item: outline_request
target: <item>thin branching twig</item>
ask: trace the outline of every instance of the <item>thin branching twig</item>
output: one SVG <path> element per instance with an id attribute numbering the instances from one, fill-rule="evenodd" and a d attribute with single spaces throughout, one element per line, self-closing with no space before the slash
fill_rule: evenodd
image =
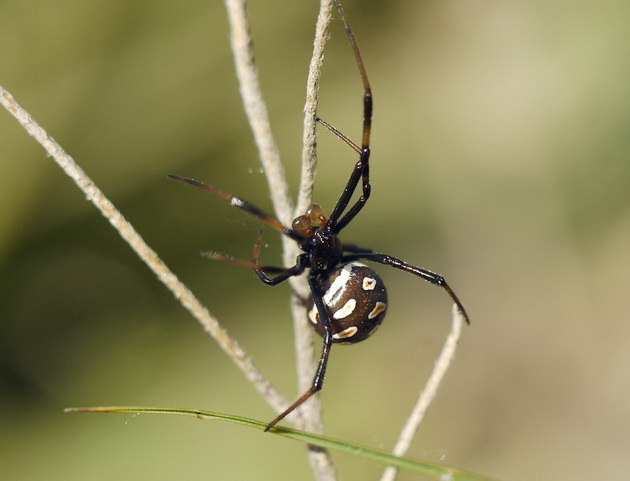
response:
<path id="1" fill-rule="evenodd" d="M 332 18 L 333 0 L 321 0 L 319 13 L 316 25 L 313 52 L 310 62 L 306 88 L 306 100 L 304 108 L 304 126 L 301 176 L 295 215 L 303 214 L 312 202 L 313 190 L 317 160 L 316 153 L 316 120 L 319 84 L 324 57 L 324 49 L 328 36 L 328 28 Z M 296 359 L 298 378 L 298 388 L 300 392 L 306 391 L 312 382 L 314 372 L 313 357 L 313 343 L 312 330 L 308 324 L 306 313 L 302 303 L 294 296 L 292 304 L 292 313 L 294 321 Z M 315 396 L 304 407 L 308 430 L 321 433 L 323 429 L 319 396 Z M 305 279 L 301 278 L 302 285 L 293 285 L 294 289 L 303 297 L 308 293 Z M 290 258 L 284 260 L 291 262 Z"/>
<path id="2" fill-rule="evenodd" d="M 230 41 L 238 79 L 241 98 L 243 102 L 245 111 L 259 154 L 260 159 L 267 181 L 275 212 L 278 218 L 287 226 L 291 221 L 293 216 L 293 210 L 285 175 L 278 150 L 272 132 L 266 105 L 261 90 L 257 72 L 245 0 L 225 0 L 230 28 Z"/>
<path id="3" fill-rule="evenodd" d="M 316 119 L 319 82 L 323 61 L 323 54 L 328 35 L 328 27 L 332 18 L 333 0 L 321 0 L 315 34 L 313 52 L 308 73 L 304 114 L 304 122 L 301 178 L 295 215 L 303 213 L 312 200 L 316 166 Z M 296 365 L 299 392 L 305 392 L 310 386 L 314 373 L 313 354 L 314 356 L 313 338 L 302 301 L 298 296 L 304 297 L 307 288 L 304 277 L 291 284 L 297 294 L 292 295 L 291 311 L 294 322 Z M 309 449 L 309 460 L 314 473 L 324 479 L 337 479 L 334 466 L 327 451 L 318 449 Z M 306 423 L 305 428 L 311 432 L 324 433 L 320 396 L 313 396 L 303 408 Z M 291 257 L 298 253 L 294 251 L 285 251 L 285 262 L 291 262 Z"/>
<path id="4" fill-rule="evenodd" d="M 391 454 L 399 456 L 404 456 L 408 451 L 421 422 L 422 422 L 429 406 L 435 397 L 443 379 L 449 367 L 455 356 L 457 345 L 465 319 L 459 309 L 454 304 L 452 318 L 452 325 L 443 347 L 441 353 L 436 362 L 432 373 L 420 394 L 417 402 L 401 431 L 399 438 Z M 381 481 L 394 481 L 398 472 L 398 468 L 391 466 L 386 468 L 381 478 Z"/>
<path id="5" fill-rule="evenodd" d="M 317 21 L 312 58 L 309 67 L 309 72 L 307 80 L 307 90 L 305 107 L 302 157 L 302 170 L 295 214 L 303 213 L 312 202 L 314 181 L 317 164 L 316 141 L 316 123 L 319 85 L 324 58 L 324 50 L 328 35 L 328 28 L 332 18 L 333 0 L 322 0 Z"/>
<path id="6" fill-rule="evenodd" d="M 15 100 L 4 88 L 0 87 L 0 102 L 14 116 L 27 132 L 39 142 L 53 159 L 74 182 L 85 195 L 109 221 L 122 237 L 181 303 L 201 324 L 207 333 L 211 335 L 274 409 L 280 410 L 287 404 L 287 400 L 283 398 L 257 368 L 235 340 L 231 338 L 218 322 L 183 283 L 175 276 L 158 256 L 144 241 L 138 233 L 87 175 L 62 148 Z"/>
<path id="7" fill-rule="evenodd" d="M 242 99 L 250 126 L 253 132 L 263 169 L 267 178 L 276 215 L 286 226 L 297 213 L 292 211 L 285 175 L 271 130 L 268 114 L 259 83 L 245 2 L 244 0 L 225 0 L 231 31 L 230 37 Z M 298 212 L 303 212 L 312 201 L 312 194 L 315 171 L 315 119 L 318 99 L 317 94 L 325 44 L 332 11 L 332 0 L 322 0 L 316 28 L 314 50 L 308 77 L 305 111 L 302 177 L 298 199 Z M 292 287 L 297 294 L 292 296 L 291 307 L 294 323 L 298 392 L 302 392 L 310 387 L 314 371 L 313 360 L 314 355 L 312 336 L 301 300 L 308 293 L 304 277 L 290 279 Z M 305 429 L 321 433 L 323 429 L 319 397 L 315 396 L 299 410 L 289 418 Z M 322 480 L 335 479 L 335 471 L 331 460 L 325 449 L 309 450 L 309 459 L 316 478 Z M 297 244 L 287 237 L 283 237 L 283 261 L 285 266 L 293 265 L 299 252 Z"/>

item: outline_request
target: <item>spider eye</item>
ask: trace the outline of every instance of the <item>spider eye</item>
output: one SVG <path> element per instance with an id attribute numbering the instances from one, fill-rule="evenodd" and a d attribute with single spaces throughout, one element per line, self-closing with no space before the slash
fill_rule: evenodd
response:
<path id="1" fill-rule="evenodd" d="M 323 208 L 317 204 L 312 204 L 307 210 L 306 214 L 309 218 L 312 226 L 316 227 L 320 227 L 324 225 L 327 220 L 325 216 Z"/>
<path id="2" fill-rule="evenodd" d="M 299 233 L 308 237 L 311 237 L 312 231 L 311 221 L 309 217 L 304 215 L 298 217 L 293 220 L 292 225 L 293 230 Z"/>

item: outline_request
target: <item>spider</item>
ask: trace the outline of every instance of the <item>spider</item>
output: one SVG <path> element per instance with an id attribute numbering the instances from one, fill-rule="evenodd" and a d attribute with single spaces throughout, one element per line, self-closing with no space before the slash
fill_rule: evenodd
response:
<path id="1" fill-rule="evenodd" d="M 359 156 L 347 183 L 329 217 L 318 204 L 312 204 L 304 214 L 295 218 L 290 228 L 248 201 L 192 179 L 169 173 L 170 178 L 190 184 L 226 200 L 231 205 L 243 210 L 296 242 L 302 251 L 292 267 L 280 267 L 260 264 L 258 258 L 263 232 L 258 233 L 252 260 L 248 261 L 211 251 L 201 252 L 206 257 L 252 269 L 263 283 L 274 286 L 290 278 L 306 272 L 310 295 L 306 305 L 310 323 L 323 340 L 323 347 L 311 387 L 283 412 L 268 424 L 265 431 L 269 430 L 322 388 L 332 344 L 352 344 L 365 340 L 374 333 L 385 317 L 387 306 L 387 293 L 383 282 L 374 270 L 358 261 L 370 261 L 386 265 L 407 272 L 444 289 L 450 296 L 468 324 L 469 319 L 461 302 L 442 276 L 425 269 L 411 265 L 397 258 L 354 245 L 342 243 L 338 235 L 363 209 L 371 193 L 369 178 L 370 140 L 373 102 L 371 89 L 361 55 L 354 36 L 339 0 L 334 0 L 354 55 L 364 87 L 362 141 L 360 146 L 322 119 L 315 120 L 353 149 Z M 362 188 L 360 197 L 348 208 L 360 180 Z"/>

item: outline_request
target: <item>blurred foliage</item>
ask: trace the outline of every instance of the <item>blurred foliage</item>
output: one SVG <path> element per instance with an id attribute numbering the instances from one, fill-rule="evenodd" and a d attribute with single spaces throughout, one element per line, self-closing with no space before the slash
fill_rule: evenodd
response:
<path id="1" fill-rule="evenodd" d="M 619 0 L 597 2 L 344 2 L 362 51 L 375 95 L 372 167 L 373 197 L 343 238 L 443 273 L 468 307 L 473 323 L 464 336 L 458 358 L 422 428 L 411 456 L 461 467 L 502 479 L 621 479 L 630 469 L 625 445 L 630 434 L 628 316 L 623 301 L 630 288 L 629 32 L 630 6 Z M 0 341 L 0 478 L 5 479 L 309 479 L 303 447 L 225 426 L 175 419 L 68 416 L 61 409 L 69 405 L 132 404 L 197 407 L 265 419 L 273 414 L 233 366 L 42 151 L 6 113 L 0 115 Z M 227 23 L 222 2 L 4 1 L 0 3 L 0 82 L 79 163 L 168 264 L 201 297 L 288 398 L 295 394 L 287 287 L 266 288 L 249 272 L 198 257 L 199 250 L 210 249 L 248 258 L 259 225 L 215 198 L 165 179 L 169 172 L 195 177 L 271 209 L 253 142 L 242 110 L 229 49 Z M 391 446 L 448 329 L 450 306 L 446 294 L 391 270 L 380 270 L 390 289 L 391 312 L 375 339 L 356 347 L 334 349 L 323 397 L 330 435 L 385 449 Z M 304 88 L 318 2 L 249 2 L 258 65 L 274 129 L 294 193 L 298 178 Z M 321 88 L 320 115 L 354 139 L 361 134 L 361 85 L 342 28 L 334 23 Z M 316 199 L 330 211 L 349 174 L 355 156 L 340 141 L 321 131 Z M 375 479 L 378 468 L 340 456 L 339 471 L 347 479 Z M 268 232 L 265 261 L 279 262 L 278 235 Z"/>

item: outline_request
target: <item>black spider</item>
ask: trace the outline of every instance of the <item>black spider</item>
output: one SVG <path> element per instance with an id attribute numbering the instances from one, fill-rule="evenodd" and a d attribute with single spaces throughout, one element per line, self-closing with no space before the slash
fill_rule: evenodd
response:
<path id="1" fill-rule="evenodd" d="M 358 262 L 362 260 L 376 262 L 408 272 L 444 289 L 450 296 L 465 319 L 469 323 L 465 308 L 442 276 L 387 255 L 374 253 L 370 250 L 341 242 L 338 236 L 341 230 L 349 224 L 363 208 L 370 196 L 369 169 L 371 123 L 373 102 L 370 85 L 356 41 L 339 1 L 334 0 L 356 59 L 364 87 L 363 106 L 363 133 L 360 147 L 328 123 L 318 118 L 317 121 L 357 152 L 359 156 L 345 188 L 330 216 L 326 217 L 322 208 L 316 204 L 311 205 L 305 214 L 296 218 L 289 229 L 278 220 L 247 201 L 195 180 L 171 174 L 170 178 L 188 183 L 226 200 L 233 206 L 242 209 L 298 243 L 303 253 L 297 256 L 295 265 L 287 268 L 259 264 L 258 260 L 261 238 L 259 233 L 251 262 L 212 252 L 202 252 L 209 258 L 228 262 L 252 269 L 263 283 L 273 286 L 308 270 L 307 279 L 311 294 L 308 303 L 308 316 L 313 327 L 323 338 L 323 348 L 311 388 L 266 426 L 266 432 L 322 388 L 329 354 L 333 343 L 350 344 L 362 341 L 374 333 L 383 320 L 387 306 L 387 294 L 383 282 L 372 269 Z M 362 183 L 362 193 L 353 205 L 346 211 L 360 179 Z"/>

